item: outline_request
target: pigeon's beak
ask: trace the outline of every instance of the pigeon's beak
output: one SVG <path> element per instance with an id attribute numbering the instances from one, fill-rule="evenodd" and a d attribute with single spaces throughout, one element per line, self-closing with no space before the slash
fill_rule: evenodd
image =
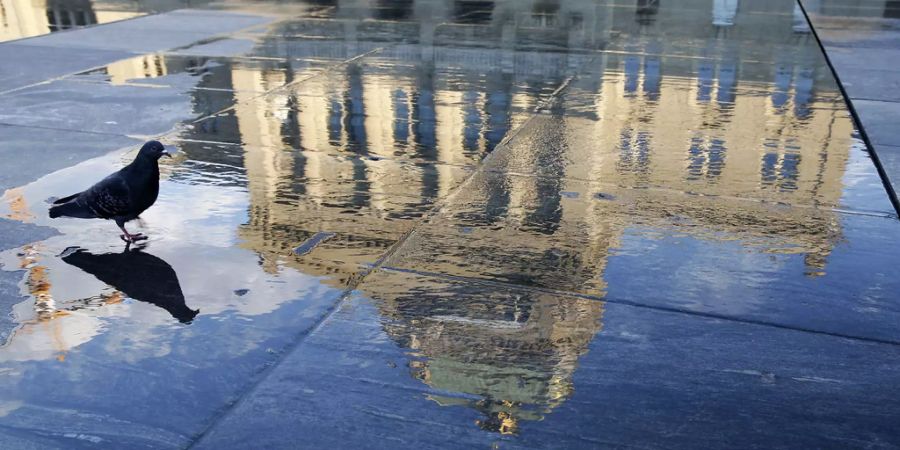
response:
<path id="1" fill-rule="evenodd" d="M 171 147 L 167 146 L 166 148 L 165 146 L 162 152 L 162 155 L 167 157 L 172 158 L 172 150 L 175 148 Z"/>
<path id="2" fill-rule="evenodd" d="M 162 155 L 167 157 L 172 158 L 172 156 L 168 151 L 164 150 L 162 153 Z"/>

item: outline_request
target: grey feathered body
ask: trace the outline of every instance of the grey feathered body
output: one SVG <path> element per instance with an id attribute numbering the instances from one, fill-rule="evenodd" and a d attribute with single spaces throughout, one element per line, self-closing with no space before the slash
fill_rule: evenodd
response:
<path id="1" fill-rule="evenodd" d="M 138 156 L 133 162 L 119 171 L 110 175 L 84 191 L 55 201 L 50 210 L 50 218 L 61 217 L 114 219 L 119 226 L 137 217 L 156 202 L 159 190 L 159 167 L 155 159 Z"/>

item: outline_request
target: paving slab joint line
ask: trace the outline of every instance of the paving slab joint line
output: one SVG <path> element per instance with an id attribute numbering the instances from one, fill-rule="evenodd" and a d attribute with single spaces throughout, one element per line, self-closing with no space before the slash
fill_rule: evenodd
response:
<path id="1" fill-rule="evenodd" d="M 477 168 L 442 201 L 437 201 L 429 211 L 421 217 L 411 229 L 405 233 L 372 264 L 366 267 L 348 280 L 347 286 L 328 311 L 311 327 L 296 335 L 295 339 L 282 349 L 277 359 L 271 364 L 263 368 L 257 375 L 257 379 L 250 384 L 238 397 L 236 401 L 223 407 L 220 411 L 211 418 L 206 427 L 192 438 L 187 448 L 192 448 L 201 443 L 218 424 L 227 417 L 249 398 L 259 385 L 263 383 L 284 360 L 290 354 L 302 345 L 306 337 L 315 333 L 323 327 L 343 306 L 366 277 L 380 268 L 403 247 L 415 233 L 417 228 L 439 212 L 444 207 L 446 200 L 453 197 L 465 187 L 485 166 L 491 156 L 508 147 L 508 142 L 524 128 L 561 94 L 577 76 L 577 74 L 569 77 L 543 102 L 538 105 L 527 120 L 514 130 L 490 153 L 482 159 Z M 595 58 L 585 63 L 590 64 Z"/>
<path id="2" fill-rule="evenodd" d="M 855 124 L 864 142 L 869 150 L 870 156 L 882 181 L 885 190 L 899 217 L 900 217 L 900 201 L 888 175 L 884 168 L 876 150 L 855 107 L 851 98 L 846 90 L 842 81 L 828 53 L 804 4 L 803 0 L 795 0 L 799 6 L 808 24 L 818 46 L 837 84 Z"/>
<path id="3" fill-rule="evenodd" d="M 509 282 L 456 275 L 390 266 L 380 266 L 378 270 L 424 276 L 455 281 L 462 281 L 497 288 L 530 291 L 559 296 L 583 299 L 605 303 L 618 304 L 638 308 L 686 315 L 781 329 L 828 336 L 885 345 L 900 346 L 900 341 L 896 340 L 876 338 L 828 331 L 807 327 L 795 326 L 753 319 L 665 306 L 655 305 L 619 298 L 614 298 L 536 286 L 527 286 Z"/>

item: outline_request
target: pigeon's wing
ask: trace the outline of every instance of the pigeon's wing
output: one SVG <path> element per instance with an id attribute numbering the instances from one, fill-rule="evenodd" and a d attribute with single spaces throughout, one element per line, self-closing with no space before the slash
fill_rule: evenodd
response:
<path id="1" fill-rule="evenodd" d="M 87 190 L 79 199 L 84 201 L 86 206 L 98 216 L 102 218 L 110 218 L 127 215 L 134 210 L 131 199 L 130 190 L 127 183 L 121 173 L 117 172 L 102 180 Z"/>

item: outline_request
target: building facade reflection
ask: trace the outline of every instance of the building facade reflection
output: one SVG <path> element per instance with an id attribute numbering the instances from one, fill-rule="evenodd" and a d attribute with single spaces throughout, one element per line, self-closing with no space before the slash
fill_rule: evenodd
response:
<path id="1" fill-rule="evenodd" d="M 416 2 L 412 7 L 446 12 L 432 22 L 389 11 L 388 6 L 337 2 L 344 41 L 288 41 L 265 45 L 288 46 L 290 58 L 305 59 L 339 56 L 382 45 L 386 34 L 405 38 L 359 62 L 302 83 L 263 102 L 242 102 L 240 91 L 261 92 L 284 82 L 283 72 L 234 67 L 230 78 L 248 82 L 237 91 L 236 121 L 251 198 L 249 222 L 239 231 L 245 246 L 261 253 L 263 260 L 330 277 L 340 286 L 352 282 L 361 265 L 371 264 L 400 239 L 435 201 L 447 195 L 576 69 L 584 73 L 545 115 L 562 118 L 529 148 L 516 149 L 518 160 L 529 162 L 507 170 L 540 176 L 497 175 L 503 182 L 466 188 L 472 204 L 483 208 L 458 223 L 476 230 L 504 230 L 505 239 L 457 253 L 443 248 L 438 272 L 467 276 L 465 258 L 473 258 L 504 271 L 501 278 L 518 284 L 577 289 L 603 295 L 603 269 L 630 224 L 666 226 L 674 215 L 698 224 L 683 230 L 703 238 L 760 242 L 770 251 L 806 254 L 807 274 L 821 273 L 841 230 L 829 212 L 809 216 L 754 207 L 752 200 L 830 207 L 838 207 L 849 141 L 830 137 L 851 135 L 851 121 L 829 105 L 836 88 L 818 76 L 822 61 L 813 43 L 797 45 L 790 4 L 768 17 L 737 2 L 694 2 L 679 10 L 651 2 L 633 8 L 562 1 L 529 5 L 482 2 Z M 519 298 L 514 306 L 490 308 L 480 299 L 449 290 L 446 297 L 363 283 L 362 290 L 379 301 L 387 335 L 413 355 L 412 375 L 435 389 L 477 396 L 479 400 L 434 396 L 440 404 L 462 404 L 484 413 L 480 426 L 497 432 L 515 432 L 521 419 L 538 419 L 570 396 L 576 361 L 601 327 L 602 305 L 592 299 L 565 306 L 548 299 Z M 674 44 L 654 38 L 653 26 L 677 14 L 696 14 L 697 27 L 684 37 L 702 40 L 702 58 L 661 57 Z M 566 199 L 593 197 L 590 187 L 573 191 L 567 179 L 610 183 L 610 191 L 635 190 L 649 207 L 639 212 L 610 200 L 589 207 Z M 768 20 L 767 45 L 742 45 L 740 20 L 744 11 L 748 20 Z M 289 249 L 322 230 L 337 235 L 307 256 L 293 257 Z M 297 21 L 284 25 L 281 34 L 331 27 L 329 23 Z M 192 140 L 229 141 L 200 127 L 200 135 L 184 134 L 189 154 Z M 748 210 L 763 215 L 752 229 L 741 229 Z M 313 69 L 288 70 L 296 80 L 316 74 Z M 701 193 L 706 199 L 694 202 L 672 193 Z M 717 197 L 747 199 L 751 203 L 715 202 Z M 502 246 L 518 247 L 515 258 L 507 258 Z M 625 50 L 598 55 L 588 53 L 605 48 Z M 577 142 L 589 129 L 593 142 Z M 571 248 L 560 242 L 587 243 Z M 756 51 L 751 59 L 738 53 Z"/>
<path id="2" fill-rule="evenodd" d="M 220 114 L 186 126 L 180 137 L 187 163 L 170 175 L 172 183 L 220 183 L 245 188 L 249 199 L 247 220 L 237 232 L 243 246 L 258 253 L 264 271 L 298 270 L 338 287 L 353 286 L 361 268 L 376 262 L 421 222 L 421 218 L 470 178 L 485 156 L 496 153 L 492 173 L 466 185 L 435 231 L 464 235 L 458 240 L 421 241 L 419 259 L 439 273 L 603 296 L 608 286 L 603 273 L 625 234 L 632 226 L 673 230 L 704 240 L 736 240 L 769 252 L 804 254 L 806 274 L 821 274 L 842 231 L 831 208 L 839 207 L 849 146 L 852 123 L 833 102 L 838 90 L 827 80 L 819 48 L 797 30 L 791 3 L 683 0 L 676 9 L 658 1 L 600 2 L 539 0 L 522 2 L 423 0 L 398 2 L 328 1 L 328 17 L 284 21 L 256 43 L 261 57 L 225 59 L 148 55 L 112 64 L 104 70 L 111 83 L 126 83 L 187 72 L 198 77 L 189 91 L 196 115 Z M 412 376 L 433 388 L 456 395 L 431 396 L 438 404 L 467 406 L 484 414 L 478 425 L 494 432 L 515 433 L 522 420 L 538 420 L 573 395 L 576 364 L 602 326 L 602 302 L 527 293 L 494 299 L 451 286 L 429 290 L 365 282 L 358 289 L 376 300 L 386 335 L 410 354 Z M 305 256 L 295 256 L 291 249 L 323 230 L 336 235 Z M 685 23 L 676 39 L 669 39 L 658 27 L 677 19 Z M 45 304 L 42 272 L 34 268 L 32 295 Z M 504 148 L 503 141 L 533 116 L 538 105 L 545 106 L 515 141 Z M 755 22 L 768 33 L 743 36 L 742 20 Z M 759 205 L 780 203 L 818 207 L 785 211 Z M 367 51 L 374 54 L 327 70 L 322 68 Z M 559 99 L 550 97 L 563 83 L 570 83 Z M 191 177 L 191 170 L 202 170 L 206 177 Z"/>

